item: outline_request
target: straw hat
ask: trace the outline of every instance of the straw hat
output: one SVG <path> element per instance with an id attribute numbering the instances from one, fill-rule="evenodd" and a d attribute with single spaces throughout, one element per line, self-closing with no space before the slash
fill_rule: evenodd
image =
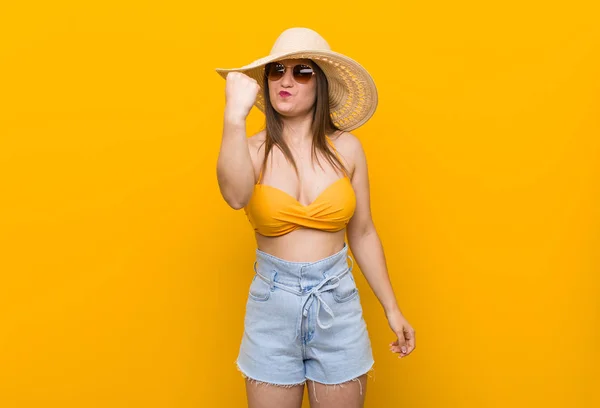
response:
<path id="1" fill-rule="evenodd" d="M 256 99 L 255 106 L 264 113 L 263 81 L 265 65 L 270 62 L 285 59 L 309 59 L 315 62 L 322 70 L 327 77 L 328 83 L 331 117 L 334 124 L 342 130 L 349 131 L 357 128 L 367 122 L 376 110 L 378 99 L 376 86 L 370 74 L 359 63 L 344 55 L 333 51 L 323 37 L 311 29 L 298 27 L 285 30 L 277 39 L 268 55 L 240 68 L 225 69 L 220 67 L 215 70 L 225 79 L 229 72 L 241 72 L 256 80 L 261 87 Z"/>

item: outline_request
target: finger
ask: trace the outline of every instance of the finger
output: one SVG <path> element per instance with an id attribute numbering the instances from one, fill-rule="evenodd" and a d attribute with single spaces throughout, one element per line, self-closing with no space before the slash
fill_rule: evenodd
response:
<path id="1" fill-rule="evenodd" d="M 407 346 L 405 336 L 404 338 L 404 333 L 398 333 L 398 345 L 401 352 L 401 353 L 406 354 L 408 350 L 407 351 Z"/>
<path id="2" fill-rule="evenodd" d="M 396 335 L 396 339 L 391 343 L 390 344 L 391 347 L 398 347 L 398 349 L 401 345 L 401 342 L 403 338 L 403 336 L 399 336 L 397 332 Z"/>
<path id="3" fill-rule="evenodd" d="M 395 340 L 395 341 L 389 344 L 389 350 L 394 353 L 401 353 L 401 349 L 399 343 L 398 345 L 398 340 Z"/>
<path id="4" fill-rule="evenodd" d="M 399 357 L 400 358 L 404 356 L 404 354 L 401 349 L 401 344 L 396 344 L 398 345 L 394 345 L 390 346 L 390 350 L 391 352 L 400 354 Z M 399 342 L 394 342 L 397 343 Z"/>
<path id="5" fill-rule="evenodd" d="M 414 329 L 411 328 L 406 334 L 408 349 L 410 353 L 415 347 L 415 333 Z"/>

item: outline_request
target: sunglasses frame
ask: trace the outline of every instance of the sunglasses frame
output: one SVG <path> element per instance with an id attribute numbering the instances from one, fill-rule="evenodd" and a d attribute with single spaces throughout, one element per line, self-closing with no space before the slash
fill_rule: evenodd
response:
<path id="1" fill-rule="evenodd" d="M 307 84 L 310 80 L 316 73 L 313 67 L 305 63 L 300 63 L 293 65 L 285 65 L 280 62 L 272 62 L 267 64 L 266 64 L 265 68 L 264 73 L 268 80 L 275 82 L 281 80 L 289 68 L 292 68 L 292 77 L 296 83 L 303 84 Z M 295 76 L 293 70 L 298 66 L 303 66 L 308 67 L 312 70 L 311 77 L 304 82 L 298 80 Z M 273 80 L 269 78 L 268 68 L 269 70 L 271 66 L 276 64 L 281 65 L 285 68 L 279 79 Z"/>

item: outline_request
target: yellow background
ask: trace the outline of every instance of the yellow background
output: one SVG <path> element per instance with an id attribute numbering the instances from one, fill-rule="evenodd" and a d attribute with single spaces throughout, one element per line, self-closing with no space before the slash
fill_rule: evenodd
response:
<path id="1" fill-rule="evenodd" d="M 239 67 L 267 54 L 277 36 L 287 27 L 306 26 L 320 32 L 334 49 L 359 61 L 372 73 L 379 90 L 379 107 L 372 120 L 354 132 L 362 141 L 369 161 L 374 219 L 386 252 L 390 273 L 400 306 L 417 332 L 417 348 L 408 359 L 399 360 L 387 350 L 393 336 L 379 304 L 359 270 L 356 275 L 376 362 L 368 387 L 366 407 L 600 407 L 599 343 L 600 201 L 600 14 L 596 2 L 457 1 L 421 2 L 178 2 L 9 2 L 0 9 L 0 272 L 0 407 L 245 407 L 243 380 L 234 365 L 243 329 L 243 316 L 255 245 L 252 232 L 243 212 L 230 209 L 219 195 L 215 169 L 221 134 L 225 83 L 213 69 Z M 264 118 L 255 108 L 249 118 L 248 133 L 260 130 Z"/>

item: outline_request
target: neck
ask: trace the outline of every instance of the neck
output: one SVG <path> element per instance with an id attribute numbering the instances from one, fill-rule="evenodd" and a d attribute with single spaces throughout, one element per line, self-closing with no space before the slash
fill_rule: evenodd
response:
<path id="1" fill-rule="evenodd" d="M 286 143 L 291 144 L 294 146 L 301 146 L 312 143 L 313 138 L 312 129 L 312 112 L 310 112 L 305 115 L 293 117 L 283 117 L 283 129 L 282 136 Z"/>

